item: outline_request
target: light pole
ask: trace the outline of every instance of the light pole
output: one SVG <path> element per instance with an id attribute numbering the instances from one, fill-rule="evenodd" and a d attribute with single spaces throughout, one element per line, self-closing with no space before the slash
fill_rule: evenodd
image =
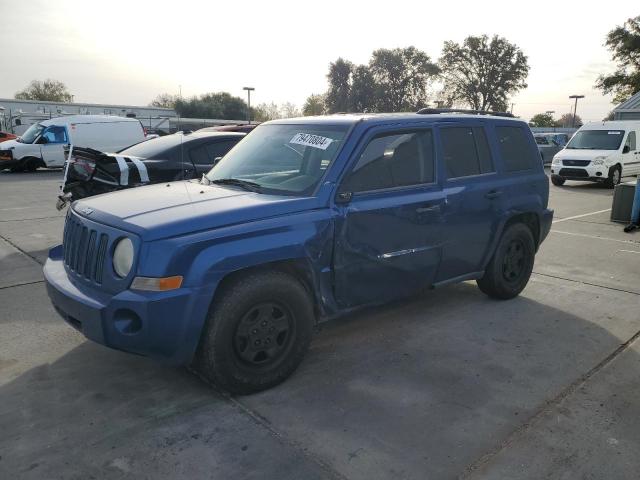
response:
<path id="1" fill-rule="evenodd" d="M 568 97 L 571 99 L 575 99 L 574 110 L 573 118 L 572 123 L 572 128 L 575 128 L 576 119 L 577 111 L 577 105 L 578 99 L 584 98 L 586 96 L 582 95 L 572 95 Z"/>
<path id="2" fill-rule="evenodd" d="M 248 103 L 247 101 L 248 106 L 247 111 L 247 123 L 249 124 L 251 123 L 250 114 L 250 101 L 251 91 L 253 91 L 256 89 L 253 87 L 242 87 L 244 88 L 242 89 L 247 91 L 248 99 Z"/>

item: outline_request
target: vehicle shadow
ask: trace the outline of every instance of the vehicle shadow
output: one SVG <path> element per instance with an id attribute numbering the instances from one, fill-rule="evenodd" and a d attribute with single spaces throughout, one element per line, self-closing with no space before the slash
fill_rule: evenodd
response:
<path id="1" fill-rule="evenodd" d="M 469 464 L 498 445 L 551 399 L 617 348 L 621 340 L 596 323 L 607 317 L 595 308 L 589 320 L 524 296 L 507 302 L 490 301 L 471 284 L 461 284 L 382 307 L 370 308 L 323 324 L 305 361 L 291 379 L 272 390 L 230 401 L 184 369 L 165 368 L 147 359 L 114 351 L 87 341 L 51 363 L 31 369 L 0 386 L 0 423 L 4 432 L 0 440 L 0 477 L 9 478 L 75 477 L 122 478 L 171 478 L 187 472 L 195 476 L 216 471 L 228 473 L 228 478 L 291 478 L 302 478 L 296 468 L 283 473 L 279 456 L 271 453 L 275 433 L 277 447 L 297 445 L 295 452 L 283 453 L 285 464 L 304 451 L 349 478 L 455 478 Z M 272 470 L 259 470 L 260 462 L 270 458 Z M 609 318 L 617 321 L 615 308 L 607 307 Z M 252 455 L 242 456 L 250 442 Z"/>

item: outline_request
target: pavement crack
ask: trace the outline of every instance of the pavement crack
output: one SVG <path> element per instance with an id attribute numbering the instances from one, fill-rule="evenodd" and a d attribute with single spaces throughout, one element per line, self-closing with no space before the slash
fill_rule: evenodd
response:
<path id="1" fill-rule="evenodd" d="M 194 368 L 189 368 L 190 371 L 204 382 L 222 398 L 235 408 L 238 412 L 247 416 L 258 426 L 265 429 L 279 442 L 290 447 L 304 458 L 316 464 L 331 478 L 335 480 L 347 480 L 349 479 L 334 468 L 334 467 L 319 457 L 311 453 L 301 445 L 273 427 L 272 423 L 268 419 L 249 407 L 233 396 L 222 390 Z"/>
<path id="2" fill-rule="evenodd" d="M 462 480 L 467 478 L 480 468 L 486 465 L 495 457 L 524 435 L 525 432 L 539 423 L 543 418 L 547 414 L 589 381 L 594 376 L 614 361 L 617 357 L 631 346 L 640 336 L 640 331 L 637 332 L 587 372 L 579 377 L 561 391 L 553 398 L 544 402 L 542 406 L 522 424 L 508 435 L 501 443 L 494 448 L 466 467 L 458 479 Z"/>
<path id="3" fill-rule="evenodd" d="M 541 273 L 533 271 L 533 274 L 566 281 L 605 289 L 619 292 L 626 293 L 638 296 L 640 293 L 633 291 L 623 289 L 594 283 L 582 281 L 549 274 Z"/>
<path id="4" fill-rule="evenodd" d="M 42 280 L 33 281 L 29 282 L 25 282 L 12 285 L 4 286 L 0 286 L 0 290 L 10 289 L 11 288 L 29 285 L 39 284 L 44 282 L 44 279 Z"/>
<path id="5" fill-rule="evenodd" d="M 0 220 L 0 223 L 21 222 L 36 220 L 41 220 L 57 218 L 63 219 L 66 217 L 59 215 L 54 215 L 56 216 L 38 217 L 32 218 L 14 219 L 4 220 Z"/>
<path id="6" fill-rule="evenodd" d="M 24 250 L 17 245 L 13 242 L 4 236 L 0 234 L 0 239 L 4 240 L 4 241 L 24 255 L 31 259 L 40 265 L 44 265 L 44 263 L 42 262 L 36 257 L 32 255 L 28 252 Z"/>

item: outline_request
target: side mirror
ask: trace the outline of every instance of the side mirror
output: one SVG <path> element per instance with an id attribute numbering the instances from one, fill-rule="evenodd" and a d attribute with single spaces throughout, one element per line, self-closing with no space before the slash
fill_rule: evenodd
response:
<path id="1" fill-rule="evenodd" d="M 339 191 L 336 196 L 335 201 L 336 203 L 341 204 L 345 204 L 350 202 L 353 194 L 349 191 Z"/>
<path id="2" fill-rule="evenodd" d="M 223 157 L 215 157 L 213 161 L 213 162 L 212 166 L 216 166 L 220 161 Z"/>
<path id="3" fill-rule="evenodd" d="M 48 143 L 48 139 L 45 137 L 40 137 L 37 141 L 36 143 L 39 144 L 46 144 Z"/>
<path id="4" fill-rule="evenodd" d="M 625 145 L 623 148 L 622 153 L 625 154 L 630 152 L 630 147 L 629 145 Z"/>

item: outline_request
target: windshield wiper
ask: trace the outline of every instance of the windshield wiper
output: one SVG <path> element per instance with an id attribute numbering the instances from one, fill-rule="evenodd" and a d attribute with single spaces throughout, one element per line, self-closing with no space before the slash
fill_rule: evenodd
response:
<path id="1" fill-rule="evenodd" d="M 216 184 L 237 186 L 249 191 L 260 192 L 262 188 L 260 184 L 253 182 L 245 180 L 234 178 L 223 178 L 221 179 L 209 180 L 209 184 Z"/>

